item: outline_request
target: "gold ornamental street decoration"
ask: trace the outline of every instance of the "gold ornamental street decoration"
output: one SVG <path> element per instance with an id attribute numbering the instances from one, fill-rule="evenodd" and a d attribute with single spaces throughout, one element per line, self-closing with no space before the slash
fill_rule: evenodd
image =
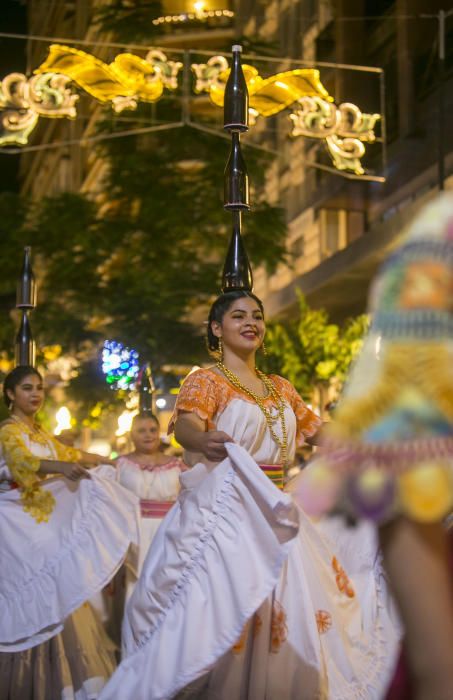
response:
<path id="1" fill-rule="evenodd" d="M 180 79 L 184 63 L 168 59 L 161 49 L 150 49 L 144 58 L 127 52 L 118 54 L 110 64 L 84 51 L 59 44 L 51 44 L 47 57 L 30 78 L 18 72 L 8 75 L 0 82 L 0 148 L 14 145 L 25 146 L 40 118 L 76 118 L 80 90 L 87 93 L 101 103 L 110 105 L 114 112 L 119 113 L 125 110 L 135 110 L 140 102 L 156 103 L 167 91 L 186 90 L 187 80 Z M 250 97 L 250 123 L 286 112 L 290 137 L 304 137 L 324 142 L 335 169 L 359 176 L 366 174 L 362 162 L 367 145 L 376 142 L 375 126 L 382 116 L 362 112 L 358 106 L 348 102 L 337 105 L 322 83 L 319 69 L 299 68 L 262 77 L 255 66 L 244 64 L 243 69 Z M 194 77 L 193 92 L 197 95 L 207 94 L 214 109 L 223 107 L 224 93 L 230 70 L 226 56 L 211 56 L 206 63 L 187 63 Z"/>
<path id="2" fill-rule="evenodd" d="M 179 62 L 169 61 L 162 51 L 155 49 L 149 51 L 144 59 L 130 53 L 122 53 L 116 56 L 113 62 L 108 64 L 83 51 L 66 46 L 56 44 L 50 46 L 48 58 L 34 72 L 38 74 L 62 74 L 102 103 L 111 102 L 114 111 L 119 112 L 125 109 L 135 109 L 139 101 L 154 102 L 161 98 L 165 87 L 174 91 L 178 86 L 177 75 L 183 64 Z"/>
<path id="3" fill-rule="evenodd" d="M 333 99 L 321 83 L 319 71 L 315 69 L 297 69 L 276 74 L 265 79 L 260 76 L 257 68 L 243 63 L 242 67 L 249 94 L 249 102 L 253 118 L 260 116 L 268 117 L 273 116 L 296 102 L 304 96 L 318 96 L 330 101 Z M 223 107 L 225 86 L 230 72 L 227 59 L 222 56 L 215 56 L 205 64 L 192 64 L 192 69 L 196 77 L 195 93 L 208 92 L 213 103 L 219 107 Z"/>
<path id="4" fill-rule="evenodd" d="M 75 105 L 80 96 L 67 87 L 72 79 L 60 74 L 51 74 L 37 75 L 30 78 L 20 73 L 11 73 L 0 82 L 0 146 L 11 144 L 18 145 L 27 145 L 28 137 L 38 123 L 39 117 L 68 118 L 75 118 L 77 113 Z"/>
<path id="5" fill-rule="evenodd" d="M 292 136 L 302 136 L 320 139 L 325 139 L 326 145 L 332 157 L 335 167 L 340 170 L 351 170 L 356 174 L 361 175 L 365 173 L 360 160 L 365 154 L 365 142 L 372 143 L 376 140 L 374 129 L 376 123 L 380 118 L 379 114 L 370 114 L 362 113 L 358 107 L 351 103 L 342 103 L 338 107 L 321 98 L 307 96 L 298 100 L 297 109 L 289 115 L 293 123 Z"/>

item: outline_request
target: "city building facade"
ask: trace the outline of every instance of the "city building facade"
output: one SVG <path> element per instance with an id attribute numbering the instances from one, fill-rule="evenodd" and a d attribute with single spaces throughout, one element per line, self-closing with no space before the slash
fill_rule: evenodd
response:
<path id="1" fill-rule="evenodd" d="M 286 126 L 277 132 L 278 154 L 268 176 L 269 198 L 283 203 L 287 215 L 289 266 L 282 265 L 271 278 L 260 270 L 256 276 L 256 291 L 262 297 L 271 316 L 289 316 L 296 306 L 296 290 L 300 289 L 312 305 L 327 308 L 337 321 L 364 310 L 369 282 L 377 267 L 404 231 L 417 210 L 442 187 L 453 188 L 453 131 L 442 124 L 453 105 L 453 11 L 441 18 L 440 10 L 447 9 L 445 2 L 433 0 L 275 0 L 268 2 L 244 0 L 237 14 L 239 33 L 255 35 L 278 43 L 284 56 L 320 63 L 320 73 L 337 99 L 367 106 L 367 88 L 351 73 L 322 68 L 323 62 L 378 67 L 384 70 L 384 112 L 380 130 L 386 141 L 386 159 L 383 170 L 386 179 L 383 183 L 346 179 L 314 167 L 305 167 L 308 144 L 288 139 Z M 439 58 L 439 50 L 443 40 L 446 53 L 443 65 Z"/>
<path id="2" fill-rule="evenodd" d="M 383 112 L 379 133 L 387 148 L 380 147 L 377 168 L 386 179 L 382 182 L 346 177 L 318 166 L 310 160 L 311 139 L 290 139 L 287 126 L 288 115 L 272 117 L 264 130 L 260 118 L 255 127 L 261 145 L 275 153 L 266 174 L 266 198 L 284 207 L 288 230 L 288 264 L 281 264 L 271 277 L 263 270 L 255 270 L 255 292 L 264 299 L 269 316 L 281 318 L 293 315 L 297 305 L 296 289 L 302 290 L 311 305 L 326 307 L 336 321 L 364 310 L 370 278 L 420 206 L 442 187 L 453 188 L 453 132 L 441 124 L 453 106 L 453 17 L 441 15 L 443 0 L 251 0 L 190 2 L 170 1 L 162 3 L 162 13 L 153 18 L 152 44 L 170 49 L 221 50 L 235 37 L 249 37 L 251 43 L 267 45 L 280 57 L 280 65 L 295 66 L 300 60 L 319 68 L 322 81 L 337 101 L 351 102 L 369 108 L 371 89 L 360 74 L 334 67 L 347 65 L 383 68 L 384 78 L 379 95 Z M 107 164 L 83 140 L 94 133 L 103 108 L 95 101 L 81 96 L 78 120 L 41 120 L 32 143 L 51 146 L 23 153 L 21 164 L 22 193 L 38 197 L 69 190 L 98 195 Z M 83 2 L 47 1 L 45 13 L 40 0 L 29 0 L 29 33 L 38 37 L 58 37 L 61 42 L 77 39 L 99 58 L 108 61 L 121 49 L 106 45 L 111 38 L 93 21 L 97 10 L 109 0 L 87 0 Z M 29 73 L 44 59 L 49 42 L 30 39 L 28 53 Z M 446 50 L 445 61 L 440 60 L 443 43 Z"/>

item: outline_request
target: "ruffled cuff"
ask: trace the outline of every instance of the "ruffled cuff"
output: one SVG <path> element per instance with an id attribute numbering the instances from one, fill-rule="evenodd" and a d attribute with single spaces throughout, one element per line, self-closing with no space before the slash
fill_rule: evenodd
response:
<path id="1" fill-rule="evenodd" d="M 204 422 L 208 430 L 215 429 L 215 425 L 211 419 L 207 410 L 200 406 L 195 405 L 191 402 L 179 401 L 177 406 L 174 411 L 168 426 L 167 434 L 170 435 L 174 432 L 174 429 L 177 419 L 181 412 L 185 412 L 194 414 Z"/>

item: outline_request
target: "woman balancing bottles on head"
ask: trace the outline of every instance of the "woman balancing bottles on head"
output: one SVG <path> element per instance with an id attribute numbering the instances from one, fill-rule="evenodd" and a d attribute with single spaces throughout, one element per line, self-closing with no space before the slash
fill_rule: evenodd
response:
<path id="1" fill-rule="evenodd" d="M 154 539 L 127 608 L 123 630 L 123 661 L 103 691 L 102 700 L 121 698 L 139 700 L 178 697 L 261 700 L 364 699 L 379 700 L 393 668 L 398 636 L 385 608 L 386 595 L 373 541 L 355 536 L 352 542 L 339 530 L 337 541 L 331 543 L 281 489 L 284 467 L 292 462 L 297 444 L 316 440 L 321 420 L 311 412 L 288 381 L 276 375 L 266 376 L 255 368 L 256 353 L 263 342 L 265 330 L 262 303 L 249 291 L 226 292 L 216 300 L 209 315 L 209 346 L 222 354 L 216 366 L 195 371 L 186 378 L 178 397 L 174 416 L 175 436 L 185 448 L 185 461 L 193 468 L 181 476 L 181 494 Z"/>
<path id="2" fill-rule="evenodd" d="M 355 519 L 368 519 L 379 525 L 385 563 L 407 632 L 405 646 L 411 673 L 412 693 L 402 689 L 400 695 L 393 686 L 391 697 L 421 700 L 451 700 L 453 696 L 453 571 L 448 569 L 447 540 L 443 520 L 453 509 L 453 197 L 449 193 L 430 204 L 417 218 L 400 248 L 388 259 L 373 285 L 370 301 L 372 326 L 326 436 L 322 456 L 300 477 L 298 497 L 303 506 L 316 515 L 331 509 L 345 512 Z"/>
<path id="3" fill-rule="evenodd" d="M 117 477 L 122 486 L 133 492 L 140 500 L 141 518 L 140 539 L 137 547 L 130 548 L 126 563 L 126 598 L 129 598 L 137 579 L 140 574 L 146 554 L 162 520 L 176 501 L 179 491 L 179 476 L 186 468 L 181 459 L 161 453 L 160 448 L 160 428 L 158 418 L 150 411 L 142 411 L 133 418 L 130 436 L 134 446 L 134 451 L 117 459 Z"/>
<path id="4" fill-rule="evenodd" d="M 232 209 L 234 228 L 224 272 L 224 293 L 211 308 L 208 326 L 209 346 L 221 354 L 216 366 L 190 373 L 181 388 L 174 414 L 175 436 L 185 449 L 185 461 L 193 468 L 180 476 L 181 492 L 154 539 L 126 611 L 123 638 L 124 660 L 105 688 L 101 700 L 128 699 L 149 700 L 179 696 L 220 700 L 347 700 L 380 700 L 387 675 L 391 672 L 396 636 L 392 621 L 387 617 L 380 570 L 373 542 L 356 537 L 352 544 L 341 532 L 333 545 L 281 489 L 284 468 L 292 461 L 297 443 L 315 440 L 321 421 L 309 410 L 290 383 L 277 376 L 265 376 L 256 369 L 256 353 L 264 340 L 265 326 L 261 301 L 251 294 L 251 273 L 240 236 L 241 210 L 248 207 L 245 169 L 232 167 L 239 156 L 238 138 L 233 139 L 233 156 L 225 175 L 241 187 L 226 187 L 225 206 Z M 235 46 L 233 66 L 225 92 L 225 128 L 239 131 L 247 129 L 247 88 L 240 69 L 239 47 Z"/>
<path id="5" fill-rule="evenodd" d="M 85 465 L 98 463 L 102 458 L 65 446 L 41 428 L 35 419 L 44 397 L 42 377 L 32 366 L 18 366 L 4 380 L 4 397 L 12 415 L 0 425 L 1 470 L 0 509 L 1 564 L 0 569 L 0 698 L 26 700 L 46 700 L 70 697 L 95 698 L 114 668 L 113 648 L 87 601 L 107 584 L 123 561 L 131 542 L 138 542 L 137 499 L 112 479 L 104 478 L 102 466 L 87 472 Z"/>

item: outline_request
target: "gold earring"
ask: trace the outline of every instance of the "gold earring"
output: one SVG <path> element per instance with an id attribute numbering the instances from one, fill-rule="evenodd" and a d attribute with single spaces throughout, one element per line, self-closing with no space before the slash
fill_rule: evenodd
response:
<path id="1" fill-rule="evenodd" d="M 261 345 L 261 350 L 264 356 L 267 356 L 267 348 L 266 348 L 264 340 L 263 341 Z"/>
<path id="2" fill-rule="evenodd" d="M 222 362 L 223 362 L 224 351 L 223 350 L 223 344 L 222 337 L 219 337 L 218 340 L 218 349 L 219 361 Z"/>

